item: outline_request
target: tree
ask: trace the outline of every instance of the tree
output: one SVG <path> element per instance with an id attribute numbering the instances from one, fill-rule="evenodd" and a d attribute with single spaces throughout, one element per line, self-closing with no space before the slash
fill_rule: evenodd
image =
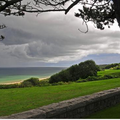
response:
<path id="1" fill-rule="evenodd" d="M 82 62 L 78 65 L 74 65 L 64 70 L 63 70 L 60 72 L 51 76 L 49 80 L 50 83 L 61 82 L 61 81 L 65 82 L 72 81 L 76 81 L 81 78 L 84 79 L 90 76 L 97 76 L 97 71 L 99 71 L 99 68 L 93 60 L 88 60 L 84 62 Z"/>
<path id="2" fill-rule="evenodd" d="M 119 27 L 120 25 L 120 0 L 31 0 L 31 2 L 25 2 L 28 0 L 0 0 L 0 13 L 6 16 L 10 15 L 21 16 L 25 15 L 26 12 L 35 13 L 39 14 L 45 12 L 57 11 L 61 11 L 65 12 L 66 15 L 74 6 L 79 5 L 83 7 L 78 9 L 78 13 L 75 13 L 75 16 L 78 17 L 82 18 L 86 25 L 87 27 L 87 22 L 91 21 L 95 24 L 97 28 L 103 30 L 106 24 L 109 28 L 110 26 L 110 25 L 114 23 L 115 18 L 117 19 Z M 70 4 L 67 7 L 66 3 Z"/>

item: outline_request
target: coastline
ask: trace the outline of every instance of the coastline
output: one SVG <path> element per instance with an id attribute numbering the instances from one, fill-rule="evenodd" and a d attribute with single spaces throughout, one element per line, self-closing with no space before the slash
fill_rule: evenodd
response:
<path id="1" fill-rule="evenodd" d="M 18 80 L 20 81 L 15 81 L 11 82 L 13 81 L 5 83 L 0 83 L 0 85 L 4 85 L 15 84 L 19 84 L 25 80 Z M 39 78 L 39 81 L 44 80 L 50 78 L 50 76 L 42 78 Z M 29 78 L 28 77 L 28 79 L 29 79 Z M 27 80 L 27 79 L 26 78 L 26 80 Z"/>

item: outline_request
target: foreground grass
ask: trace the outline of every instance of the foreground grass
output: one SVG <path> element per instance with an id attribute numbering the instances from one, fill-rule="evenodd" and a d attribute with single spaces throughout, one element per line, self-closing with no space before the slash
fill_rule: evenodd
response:
<path id="1" fill-rule="evenodd" d="M 93 114 L 88 117 L 90 119 L 118 119 L 119 118 L 120 120 L 120 104 L 116 104 L 118 105 L 108 108 L 107 108 L 101 111 L 97 112 Z"/>
<path id="2" fill-rule="evenodd" d="M 66 85 L 51 86 L 41 87 L 22 88 L 6 89 L 0 89 L 0 116 L 9 115 L 11 114 L 20 112 L 35 108 L 37 108 L 41 106 L 46 105 L 57 102 L 73 98 L 85 95 L 94 93 L 100 91 L 117 87 L 120 87 L 120 78 L 115 78 L 117 79 L 104 80 L 96 81 L 81 83 L 73 83 Z"/>

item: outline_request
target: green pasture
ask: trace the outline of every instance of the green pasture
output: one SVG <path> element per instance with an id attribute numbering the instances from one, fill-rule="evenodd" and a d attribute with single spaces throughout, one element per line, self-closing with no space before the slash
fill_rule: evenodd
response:
<path id="1" fill-rule="evenodd" d="M 63 85 L 52 86 L 40 87 L 34 87 L 22 88 L 4 89 L 0 89 L 0 116 L 10 115 L 11 114 L 20 112 L 28 110 L 35 108 L 37 108 L 41 106 L 46 105 L 73 98 L 77 97 L 94 93 L 99 91 L 120 87 L 120 78 L 114 78 L 116 79 L 103 80 L 87 82 L 79 83 L 74 83 Z"/>
<path id="2" fill-rule="evenodd" d="M 117 74 L 115 75 L 120 75 L 120 68 L 119 70 L 107 69 L 106 70 L 100 71 L 97 72 L 98 77 L 99 76 L 110 75 L 114 75 Z"/>

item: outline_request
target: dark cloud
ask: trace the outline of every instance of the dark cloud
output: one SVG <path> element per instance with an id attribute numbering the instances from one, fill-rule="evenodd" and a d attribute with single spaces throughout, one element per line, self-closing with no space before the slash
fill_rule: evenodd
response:
<path id="1" fill-rule="evenodd" d="M 66 16 L 62 14 L 49 13 L 47 14 L 43 14 L 37 17 L 34 16 L 30 14 L 28 16 L 27 14 L 25 18 L 14 17 L 10 17 L 6 19 L 3 17 L 1 17 L 1 21 L 6 23 L 7 24 L 7 28 L 2 30 L 1 34 L 5 35 L 5 39 L 0 45 L 0 57 L 1 55 L 0 64 L 2 66 L 23 66 L 27 65 L 26 66 L 30 65 L 31 66 L 39 64 L 40 65 L 44 63 L 48 65 L 58 64 L 58 66 L 62 64 L 64 65 L 68 63 L 73 63 L 70 61 L 76 61 L 88 56 L 92 54 L 113 53 L 115 53 L 120 54 L 120 45 L 119 41 L 120 35 L 118 30 L 108 29 L 102 31 L 95 29 L 90 23 L 89 27 L 89 31 L 87 34 L 79 32 L 78 28 L 84 31 L 86 30 L 86 26 L 80 24 L 83 22 L 79 20 L 74 17 L 70 14 Z"/>
<path id="2" fill-rule="evenodd" d="M 23 44 L 27 43 L 32 42 L 32 41 L 36 36 L 32 33 L 26 32 L 26 31 L 13 28 L 5 28 L 7 29 L 3 29 L 1 33 L 1 34 L 5 36 L 5 40 L 3 41 L 2 42 L 6 45 L 12 45 Z"/>

